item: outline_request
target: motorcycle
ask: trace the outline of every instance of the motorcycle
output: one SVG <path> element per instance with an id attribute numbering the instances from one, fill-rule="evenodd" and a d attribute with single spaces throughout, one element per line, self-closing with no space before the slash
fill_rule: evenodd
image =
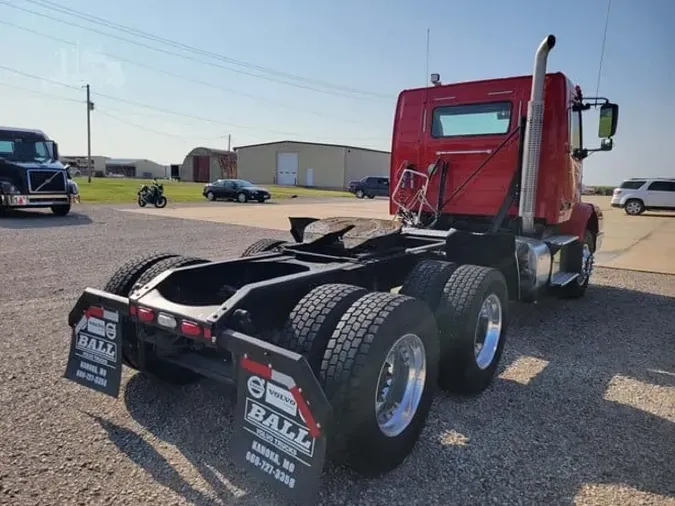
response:
<path id="1" fill-rule="evenodd" d="M 163 194 L 163 184 L 154 184 L 150 186 L 143 184 L 137 193 L 138 198 L 137 202 L 140 207 L 144 207 L 148 204 L 152 204 L 157 208 L 164 208 L 168 202 L 167 198 Z"/>

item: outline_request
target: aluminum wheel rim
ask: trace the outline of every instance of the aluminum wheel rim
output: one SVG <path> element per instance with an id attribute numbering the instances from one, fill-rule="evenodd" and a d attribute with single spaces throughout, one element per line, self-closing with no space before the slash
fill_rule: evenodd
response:
<path id="1" fill-rule="evenodd" d="M 640 205 L 636 202 L 629 202 L 626 206 L 626 208 L 630 214 L 636 214 L 638 213 L 640 209 Z"/>
<path id="2" fill-rule="evenodd" d="M 593 255 L 588 244 L 584 243 L 583 247 L 582 258 L 582 269 L 580 274 L 577 278 L 578 285 L 583 285 L 590 277 L 593 269 L 593 265 L 594 261 Z"/>
<path id="3" fill-rule="evenodd" d="M 238 197 L 238 201 L 243 203 L 244 202 L 246 198 L 244 194 L 239 194 Z"/>
<path id="4" fill-rule="evenodd" d="M 476 363 L 479 368 L 483 370 L 487 368 L 492 364 L 498 348 L 501 337 L 503 316 L 502 305 L 499 297 L 495 294 L 491 293 L 483 302 L 478 316 L 476 328 L 474 336 L 474 350 Z"/>
<path id="5" fill-rule="evenodd" d="M 416 414 L 425 386 L 427 369 L 426 352 L 423 342 L 416 334 L 409 333 L 398 339 L 389 350 L 384 362 L 381 367 L 375 398 L 375 412 L 378 425 L 383 434 L 388 437 L 395 437 L 402 433 L 410 424 Z"/>

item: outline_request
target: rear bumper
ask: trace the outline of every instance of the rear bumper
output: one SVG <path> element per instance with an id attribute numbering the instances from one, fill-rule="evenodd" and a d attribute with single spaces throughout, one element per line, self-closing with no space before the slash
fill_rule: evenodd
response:
<path id="1" fill-rule="evenodd" d="M 57 194 L 42 194 L 38 195 L 34 194 L 19 195 L 15 194 L 0 194 L 0 206 L 7 208 L 38 208 L 79 203 L 80 199 L 79 195 Z"/>
<path id="2" fill-rule="evenodd" d="M 304 356 L 284 349 L 252 336 L 230 329 L 222 329 L 210 336 L 210 340 L 217 350 L 228 351 L 231 359 L 212 363 L 210 374 L 199 366 L 198 353 L 177 357 L 171 361 L 205 376 L 228 380 L 237 386 L 237 403 L 234 415 L 234 433 L 230 451 L 235 462 L 252 474 L 297 501 L 311 503 L 318 490 L 325 456 L 327 432 L 332 419 L 332 408 Z M 72 329 L 70 353 L 65 377 L 81 385 L 114 397 L 119 395 L 121 379 L 123 342 L 130 337 L 124 335 L 147 323 L 138 321 L 143 305 L 137 306 L 135 301 L 88 287 L 79 298 L 68 317 L 68 324 Z M 163 311 L 155 309 L 155 322 Z"/>

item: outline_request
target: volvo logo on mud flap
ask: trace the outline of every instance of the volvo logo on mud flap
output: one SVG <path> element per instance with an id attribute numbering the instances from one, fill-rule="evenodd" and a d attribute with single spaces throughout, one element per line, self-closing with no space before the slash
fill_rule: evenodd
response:
<path id="1" fill-rule="evenodd" d="M 246 421 L 257 427 L 269 431 L 295 448 L 306 455 L 312 457 L 314 450 L 314 438 L 310 436 L 309 432 L 307 428 L 267 407 L 251 399 L 246 399 L 246 408 L 245 417 Z"/>
<path id="2" fill-rule="evenodd" d="M 248 379 L 247 384 L 249 392 L 253 397 L 257 399 L 261 399 L 265 392 L 265 380 L 257 376 L 252 376 Z"/>
<path id="3" fill-rule="evenodd" d="M 279 409 L 292 416 L 296 416 L 298 413 L 297 404 L 291 393 L 287 389 L 279 387 L 269 382 L 268 381 L 265 396 L 265 402 Z"/>

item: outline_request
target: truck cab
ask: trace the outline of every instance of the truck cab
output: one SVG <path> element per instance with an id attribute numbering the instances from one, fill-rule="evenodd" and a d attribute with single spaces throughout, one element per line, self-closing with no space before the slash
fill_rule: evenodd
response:
<path id="1" fill-rule="evenodd" d="M 70 178 L 67 168 L 59 161 L 58 146 L 43 132 L 39 130 L 0 127 L 0 211 L 10 209 L 50 208 L 54 214 L 62 216 L 68 214 L 72 203 L 78 200 L 77 186 Z"/>
<path id="2" fill-rule="evenodd" d="M 435 228 L 465 228 L 477 231 L 487 231 L 498 216 L 503 215 L 499 228 L 522 234 L 519 204 L 522 182 L 533 181 L 533 230 L 525 234 L 540 237 L 548 233 L 564 233 L 581 236 L 588 227 L 600 242 L 602 229 L 602 212 L 597 206 L 582 202 L 583 159 L 591 152 L 611 149 L 611 137 L 600 149 L 589 150 L 583 146 L 583 111 L 589 108 L 579 88 L 562 72 L 544 74 L 542 95 L 543 117 L 539 124 L 529 123 L 539 136 L 538 146 L 529 146 L 530 155 L 538 155 L 535 170 L 523 176 L 528 108 L 531 98 L 534 76 L 529 75 L 451 84 L 436 82 L 434 86 L 401 91 L 398 100 L 393 131 L 391 169 L 392 183 L 398 190 L 390 202 L 390 212 L 395 215 L 408 198 L 422 189 L 420 221 L 428 223 L 433 221 Z M 605 108 L 614 115 L 612 128 L 616 129 L 616 105 L 606 103 Z M 404 171 L 407 181 L 401 181 Z"/>

